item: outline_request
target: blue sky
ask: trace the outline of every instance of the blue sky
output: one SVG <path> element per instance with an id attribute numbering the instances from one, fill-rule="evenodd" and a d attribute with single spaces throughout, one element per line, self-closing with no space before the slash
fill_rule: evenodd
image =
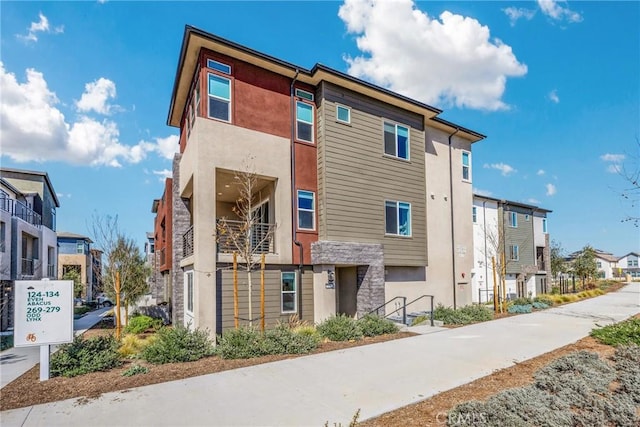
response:
<path id="1" fill-rule="evenodd" d="M 58 230 L 89 234 L 90 215 L 118 215 L 121 228 L 141 242 L 153 226 L 152 199 L 162 196 L 163 180 L 177 146 L 178 130 L 165 124 L 185 24 L 189 24 L 257 50 L 307 68 L 322 63 L 443 109 L 442 117 L 488 136 L 473 147 L 473 181 L 476 192 L 553 209 L 549 219 L 550 234 L 569 252 L 588 244 L 621 255 L 640 250 L 640 231 L 630 223 L 620 222 L 628 215 L 640 216 L 639 209 L 625 202 L 618 194 L 629 186 L 619 172 L 639 168 L 640 108 L 640 2 L 558 2 L 554 1 L 434 2 L 348 0 L 336 2 L 1 2 L 0 137 L 2 166 L 47 171 L 62 203 L 58 213 Z"/>

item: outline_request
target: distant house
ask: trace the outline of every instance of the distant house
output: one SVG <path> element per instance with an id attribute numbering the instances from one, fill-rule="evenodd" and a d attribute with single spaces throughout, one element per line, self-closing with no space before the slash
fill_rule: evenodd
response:
<path id="1" fill-rule="evenodd" d="M 621 275 L 620 264 L 618 263 L 619 257 L 615 256 L 611 253 L 597 248 L 593 248 L 594 256 L 598 271 L 598 277 L 604 279 L 610 279 L 622 276 Z M 570 263 L 582 253 L 582 250 L 569 254 L 565 259 L 567 266 L 570 267 Z"/>
<path id="2" fill-rule="evenodd" d="M 636 252 L 629 252 L 629 253 L 617 259 L 617 263 L 618 267 L 623 275 L 631 275 L 632 279 L 636 279 L 640 278 L 640 266 L 639 261 L 640 255 Z"/>
<path id="3" fill-rule="evenodd" d="M 83 290 L 80 296 L 88 300 L 93 300 L 97 292 L 101 290 L 101 284 L 100 280 L 101 276 L 102 264 L 101 260 L 102 252 L 91 248 L 92 241 L 89 237 L 69 232 L 58 232 L 58 278 L 63 279 L 67 273 L 73 270 L 77 271 L 80 275 Z"/>
<path id="4" fill-rule="evenodd" d="M 0 330 L 4 331 L 13 327 L 14 287 L 16 280 L 38 280 L 44 278 L 56 279 L 57 245 L 55 229 L 56 219 L 56 208 L 60 206 L 56 193 L 46 172 L 4 168 L 0 168 Z"/>
<path id="5" fill-rule="evenodd" d="M 551 272 L 547 215 L 553 211 L 535 206 L 476 194 L 473 199 L 472 216 L 474 227 L 474 268 L 472 274 L 472 282 L 474 302 L 486 302 L 492 300 L 494 279 L 493 263 L 495 258 L 496 265 L 501 265 L 501 258 L 505 267 L 506 296 L 510 299 L 518 297 L 531 297 L 550 291 Z M 499 278 L 499 271 L 494 275 Z"/>

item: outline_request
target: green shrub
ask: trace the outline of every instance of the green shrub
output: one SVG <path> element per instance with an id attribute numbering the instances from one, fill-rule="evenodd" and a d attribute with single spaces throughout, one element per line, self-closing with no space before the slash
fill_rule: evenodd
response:
<path id="1" fill-rule="evenodd" d="M 128 325 L 124 328 L 124 333 L 133 334 L 139 334 L 149 330 L 157 331 L 162 325 L 162 319 L 155 319 L 149 316 L 143 315 L 138 315 L 129 319 Z"/>
<path id="2" fill-rule="evenodd" d="M 484 305 L 468 305 L 455 310 L 449 307 L 445 307 L 441 304 L 438 304 L 434 311 L 434 319 L 441 321 L 446 325 L 463 325 L 475 322 L 487 321 L 493 319 L 494 312 L 491 308 Z"/>
<path id="3" fill-rule="evenodd" d="M 592 336 L 602 343 L 613 346 L 633 344 L 640 345 L 640 318 L 631 318 L 631 319 L 597 329 L 593 329 L 590 334 Z"/>
<path id="4" fill-rule="evenodd" d="M 368 314 L 358 320 L 358 323 L 362 332 L 364 336 L 370 337 L 387 334 L 397 333 L 399 330 L 398 326 L 393 322 L 387 319 L 382 318 L 376 315 Z"/>
<path id="5" fill-rule="evenodd" d="M 510 304 L 515 305 L 531 305 L 533 301 L 529 298 L 520 297 L 510 301 Z"/>
<path id="6" fill-rule="evenodd" d="M 143 349 L 140 355 L 144 360 L 154 364 L 162 364 L 166 363 L 194 361 L 214 354 L 214 348 L 207 331 L 199 329 L 190 330 L 183 326 L 173 327 L 174 328 L 164 327 L 157 332 L 157 338 L 149 345 Z"/>
<path id="7" fill-rule="evenodd" d="M 330 317 L 318 325 L 317 329 L 321 336 L 327 338 L 332 341 L 340 341 L 359 340 L 364 336 L 359 323 L 351 317 L 343 314 Z"/>
<path id="8" fill-rule="evenodd" d="M 618 375 L 617 380 L 619 384 L 618 391 L 626 394 L 640 406 L 640 346 L 634 345 L 622 345 L 617 347 L 613 358 L 616 371 Z"/>
<path id="9" fill-rule="evenodd" d="M 416 326 L 424 323 L 428 321 L 430 321 L 430 316 L 426 315 L 420 315 L 413 319 L 411 326 Z"/>
<path id="10" fill-rule="evenodd" d="M 260 346 L 261 334 L 255 328 L 247 327 L 241 327 L 237 329 L 231 329 L 224 331 L 222 335 L 218 337 L 218 343 L 216 349 L 216 354 L 225 359 L 240 359 L 257 357 L 262 355 Z"/>
<path id="11" fill-rule="evenodd" d="M 548 306 L 553 306 L 554 304 L 554 299 L 551 297 L 547 295 L 541 294 L 543 295 L 536 296 L 533 301 L 545 304 Z"/>
<path id="12" fill-rule="evenodd" d="M 532 307 L 534 307 L 530 304 L 526 304 L 528 305 L 509 305 L 507 309 L 508 312 L 514 314 L 518 314 L 531 313 L 532 311 Z"/>
<path id="13" fill-rule="evenodd" d="M 81 316 L 93 310 L 93 309 L 87 306 L 77 306 L 79 307 L 74 307 L 74 315 L 79 316 Z"/>
<path id="14" fill-rule="evenodd" d="M 279 324 L 274 328 L 268 330 L 263 334 L 254 328 L 246 327 L 228 330 L 218 337 L 218 344 L 216 348 L 216 354 L 225 359 L 243 359 L 275 354 L 302 354 L 311 352 L 317 347 L 320 341 L 320 337 L 317 333 L 309 331 L 309 327 L 291 329 L 285 324 Z"/>
<path id="15" fill-rule="evenodd" d="M 121 365 L 122 361 L 120 356 L 117 351 L 118 347 L 118 342 L 112 335 L 107 336 L 100 336 L 88 339 L 83 339 L 82 336 L 76 336 L 72 343 L 62 345 L 58 351 L 52 355 L 50 362 L 50 368 L 51 376 L 62 376 L 71 377 L 97 371 L 105 371 Z"/>
<path id="16" fill-rule="evenodd" d="M 13 347 L 13 335 L 3 335 L 1 336 L 0 337 L 0 351 Z"/>
<path id="17" fill-rule="evenodd" d="M 308 353 L 316 349 L 320 341 L 319 335 L 301 334 L 297 333 L 293 330 L 285 325 L 279 325 L 274 328 L 265 331 L 260 341 L 260 347 L 262 354 L 266 355 L 273 354 L 301 354 Z"/>
<path id="18" fill-rule="evenodd" d="M 533 308 L 538 309 L 547 309 L 549 306 L 549 304 L 537 301 L 534 301 L 532 304 Z"/>
<path id="19" fill-rule="evenodd" d="M 145 374 L 149 372 L 149 368 L 139 365 L 133 365 L 122 373 L 122 376 L 128 377 L 140 374 Z"/>

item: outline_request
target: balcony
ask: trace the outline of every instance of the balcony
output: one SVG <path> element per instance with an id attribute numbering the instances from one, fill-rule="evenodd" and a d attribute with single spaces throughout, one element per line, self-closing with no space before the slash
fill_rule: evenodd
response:
<path id="1" fill-rule="evenodd" d="M 194 254 L 194 237 L 193 226 L 192 226 L 184 233 L 183 238 L 183 257 L 188 257 Z"/>
<path id="2" fill-rule="evenodd" d="M 23 202 L 9 198 L 7 194 L 5 193 L 0 194 L 0 209 L 10 213 L 15 216 L 33 225 L 40 227 L 42 224 L 42 219 L 41 215 L 37 213 Z"/>
<path id="3" fill-rule="evenodd" d="M 218 229 L 217 238 L 218 242 L 217 249 L 219 253 L 227 253 L 240 252 L 245 246 L 249 239 L 249 245 L 248 249 L 254 254 L 263 254 L 274 253 L 274 236 L 275 224 L 255 223 L 247 231 L 245 223 L 241 221 L 225 220 L 218 220 Z"/>
<path id="4" fill-rule="evenodd" d="M 24 276 L 33 276 L 35 271 L 34 266 L 34 259 L 21 258 L 21 274 Z"/>

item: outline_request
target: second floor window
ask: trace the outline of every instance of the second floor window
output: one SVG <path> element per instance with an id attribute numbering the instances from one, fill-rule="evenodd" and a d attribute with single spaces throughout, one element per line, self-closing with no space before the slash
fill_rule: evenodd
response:
<path id="1" fill-rule="evenodd" d="M 296 135 L 298 140 L 309 142 L 314 142 L 314 122 L 313 105 L 304 102 L 298 101 L 296 103 L 296 120 L 297 124 L 296 131 Z"/>
<path id="2" fill-rule="evenodd" d="M 315 230 L 315 196 L 314 192 L 301 190 L 298 190 L 297 194 L 298 196 L 297 204 L 298 208 L 298 229 Z"/>
<path id="3" fill-rule="evenodd" d="M 518 245 L 510 245 L 509 248 L 509 259 L 514 261 L 518 261 L 519 259 L 519 249 Z"/>
<path id="4" fill-rule="evenodd" d="M 515 228 L 517 228 L 517 213 L 515 212 L 510 212 L 508 213 L 509 217 L 509 226 Z"/>
<path id="5" fill-rule="evenodd" d="M 542 220 L 542 229 L 543 233 L 547 233 L 548 232 L 547 227 L 547 220 L 548 219 L 544 218 Z"/>
<path id="6" fill-rule="evenodd" d="M 386 122 L 384 124 L 384 153 L 391 156 L 407 160 L 409 160 L 409 129 L 403 126 Z"/>
<path id="7" fill-rule="evenodd" d="M 411 236 L 411 207 L 410 203 L 405 202 L 387 201 L 385 203 L 385 233 L 389 235 L 407 236 Z"/>
<path id="8" fill-rule="evenodd" d="M 209 74 L 208 89 L 208 95 L 209 99 L 208 106 L 208 113 L 209 117 L 229 122 L 231 115 L 231 80 L 214 74 Z"/>

